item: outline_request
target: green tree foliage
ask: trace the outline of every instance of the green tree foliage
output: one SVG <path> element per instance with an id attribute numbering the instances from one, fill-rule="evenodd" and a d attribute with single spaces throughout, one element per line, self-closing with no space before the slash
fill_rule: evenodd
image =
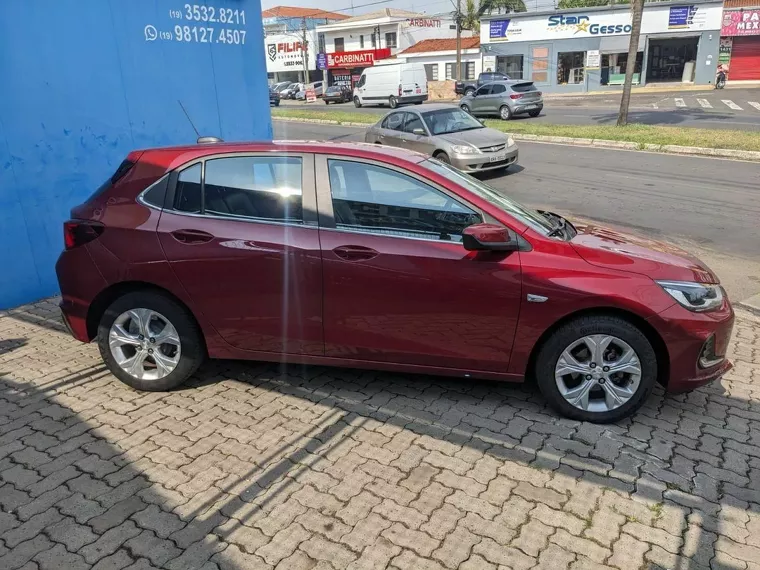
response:
<path id="1" fill-rule="evenodd" d="M 528 11 L 523 0 L 481 0 L 478 10 L 478 15 L 481 16 L 487 13 L 501 13 L 524 12 Z"/>

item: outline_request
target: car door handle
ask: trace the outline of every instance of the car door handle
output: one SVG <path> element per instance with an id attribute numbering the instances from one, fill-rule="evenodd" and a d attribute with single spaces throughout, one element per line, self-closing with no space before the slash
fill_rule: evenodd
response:
<path id="1" fill-rule="evenodd" d="M 363 261 L 371 259 L 380 254 L 376 250 L 363 246 L 347 245 L 334 248 L 333 252 L 340 258 L 347 261 Z"/>
<path id="2" fill-rule="evenodd" d="M 171 232 L 171 235 L 179 242 L 185 244 L 199 244 L 206 243 L 214 239 L 213 235 L 207 232 L 193 229 L 184 229 Z"/>

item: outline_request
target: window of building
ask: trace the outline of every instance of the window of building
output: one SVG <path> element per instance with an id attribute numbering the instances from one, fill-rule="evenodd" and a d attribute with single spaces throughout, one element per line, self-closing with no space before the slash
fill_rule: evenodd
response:
<path id="1" fill-rule="evenodd" d="M 481 215 L 432 187 L 412 177 L 390 169 L 365 163 L 337 160 L 328 160 L 329 173 L 335 220 L 338 228 L 392 236 L 411 237 L 421 239 L 461 242 L 461 236 L 465 227 L 481 222 Z"/>
<path id="2" fill-rule="evenodd" d="M 445 79 L 448 80 L 454 79 L 454 70 L 455 64 L 453 63 L 446 63 L 445 66 Z"/>
<path id="3" fill-rule="evenodd" d="M 323 33 L 319 33 L 318 36 L 318 52 L 320 53 L 324 53 L 326 52 L 325 45 L 325 34 Z"/>
<path id="4" fill-rule="evenodd" d="M 201 164 L 196 164 L 180 172 L 177 180 L 175 194 L 175 210 L 191 213 L 201 213 Z"/>
<path id="5" fill-rule="evenodd" d="M 302 168 L 301 159 L 296 157 L 238 157 L 207 160 L 205 168 L 204 191 L 205 214 L 256 219 L 283 222 L 302 222 Z"/>
<path id="6" fill-rule="evenodd" d="M 373 32 L 371 35 L 371 44 L 373 49 L 377 48 L 377 37 L 374 31 Z"/>
<path id="7" fill-rule="evenodd" d="M 585 62 L 586 52 L 559 52 L 557 56 L 557 84 L 580 84 L 584 82 L 585 74 Z"/>
<path id="8" fill-rule="evenodd" d="M 359 41 L 360 49 L 364 49 L 365 45 L 364 36 L 363 34 L 361 35 L 359 35 Z"/>
<path id="9" fill-rule="evenodd" d="M 385 33 L 385 39 L 386 47 L 389 48 L 396 48 L 397 46 L 397 36 L 396 32 Z"/>
<path id="10" fill-rule="evenodd" d="M 497 57 L 497 71 L 508 76 L 511 79 L 523 79 L 523 55 L 511 55 L 507 56 L 501 56 Z"/>
<path id="11" fill-rule="evenodd" d="M 426 74 L 427 81 L 438 81 L 438 63 L 424 65 Z"/>
<path id="12" fill-rule="evenodd" d="M 446 63 L 446 79 L 472 80 L 476 79 L 475 68 L 475 62 L 463 62 L 461 64 L 461 72 L 458 77 L 455 77 L 455 73 L 456 63 Z"/>
<path id="13" fill-rule="evenodd" d="M 340 37 L 341 38 L 334 38 L 334 51 L 337 52 L 343 52 L 345 51 L 344 38 Z"/>
<path id="14" fill-rule="evenodd" d="M 532 80 L 537 83 L 549 83 L 548 67 L 549 47 L 537 46 L 532 48 L 531 52 L 532 60 Z"/>
<path id="15" fill-rule="evenodd" d="M 601 54 L 600 84 L 605 85 L 623 85 L 628 59 L 628 52 L 618 53 Z M 639 84 L 643 60 L 643 52 L 638 52 L 636 57 L 633 80 L 633 84 Z"/>

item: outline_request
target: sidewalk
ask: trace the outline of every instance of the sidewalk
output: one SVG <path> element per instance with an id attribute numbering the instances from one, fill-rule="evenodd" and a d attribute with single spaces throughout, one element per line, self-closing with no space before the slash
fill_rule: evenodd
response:
<path id="1" fill-rule="evenodd" d="M 616 425 L 585 424 L 556 417 L 533 389 L 503 384 L 325 368 L 310 368 L 214 361 L 202 367 L 190 386 L 170 393 L 135 393 L 105 371 L 95 346 L 72 341 L 58 318 L 55 298 L 0 314 L 0 568 L 78 569 L 91 568 L 240 570 L 255 569 L 358 569 L 363 568 L 480 570 L 677 568 L 687 570 L 760 568 L 760 318 L 739 310 L 731 349 L 736 368 L 721 382 L 685 395 L 664 397 L 659 388 L 635 417 Z"/>

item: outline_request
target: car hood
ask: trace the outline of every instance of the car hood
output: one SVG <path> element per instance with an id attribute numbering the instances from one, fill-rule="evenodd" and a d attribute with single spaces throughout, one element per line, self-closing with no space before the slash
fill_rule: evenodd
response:
<path id="1" fill-rule="evenodd" d="M 503 144 L 507 144 L 508 135 L 500 131 L 489 128 L 482 128 L 436 136 L 452 144 L 460 145 L 463 144 L 469 144 L 479 148 Z"/>
<path id="2" fill-rule="evenodd" d="M 658 280 L 690 281 L 704 283 L 718 283 L 719 279 L 704 263 L 687 252 L 673 245 L 595 225 L 576 225 L 578 233 L 571 241 L 572 246 L 584 260 L 593 265 L 642 274 Z"/>

